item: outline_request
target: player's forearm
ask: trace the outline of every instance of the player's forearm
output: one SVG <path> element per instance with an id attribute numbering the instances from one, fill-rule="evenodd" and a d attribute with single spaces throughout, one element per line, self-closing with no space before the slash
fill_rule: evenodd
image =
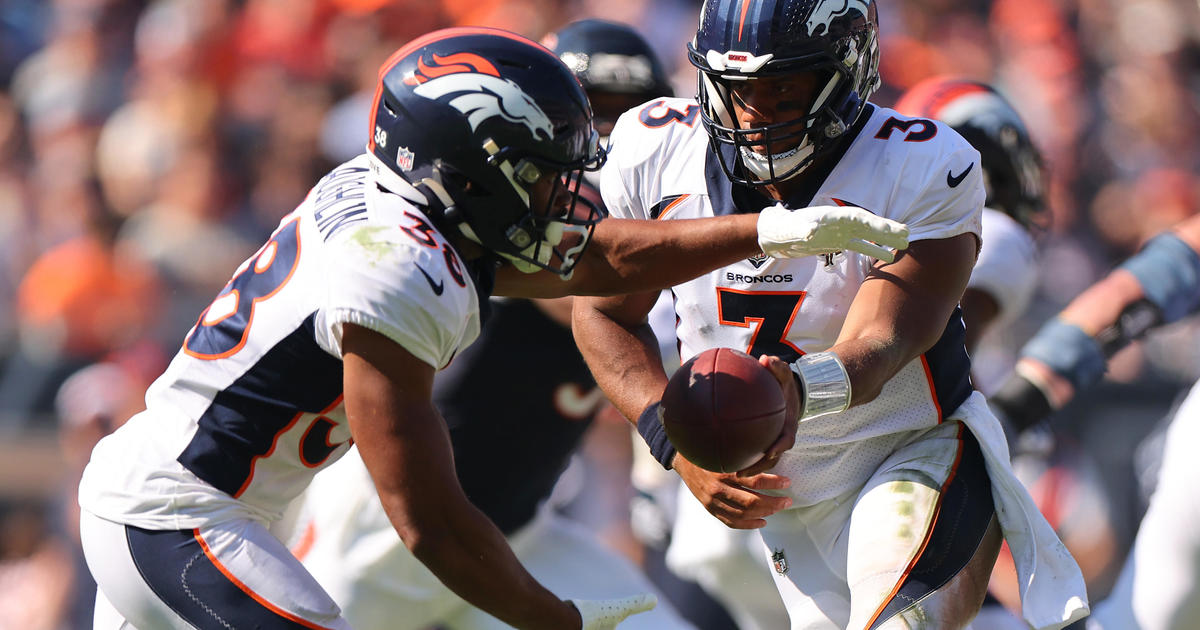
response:
<path id="1" fill-rule="evenodd" d="M 587 295 L 612 295 L 668 288 L 713 270 L 760 253 L 757 228 L 757 214 L 747 214 L 711 218 L 664 221 L 650 221 L 607 219 L 598 224 L 592 242 L 580 263 L 581 267 L 571 282 L 572 293 Z"/>
<path id="2" fill-rule="evenodd" d="M 1200 308 L 1200 228 L 1200 220 L 1190 218 L 1168 234 L 1154 239 L 1141 251 L 1077 297 L 1054 319 L 1046 323 L 1024 347 L 1014 373 L 991 399 L 1017 430 L 1038 422 L 1073 399 L 1078 392 L 1091 386 L 1102 378 L 1109 357 L 1156 326 L 1176 320 Z"/>
<path id="3" fill-rule="evenodd" d="M 576 301 L 573 316 L 573 331 L 578 347 L 597 383 L 624 417 L 634 422 L 648 405 L 658 400 L 667 381 L 656 341 L 647 325 L 623 325 L 595 308 L 585 297 Z"/>
<path id="4" fill-rule="evenodd" d="M 829 350 L 837 355 L 845 367 L 852 394 L 849 406 L 853 407 L 874 400 L 882 390 L 883 386 L 911 360 L 910 353 L 887 340 L 873 337 L 862 337 L 837 344 Z"/>
<path id="5" fill-rule="evenodd" d="M 969 278 L 974 258 L 975 238 L 970 234 L 962 234 L 948 239 L 916 241 L 893 263 L 878 266 L 861 286 L 848 313 L 837 340 L 830 349 L 844 364 L 852 392 L 851 407 L 875 400 L 886 383 L 908 364 L 932 347 L 944 334 Z"/>
<path id="6" fill-rule="evenodd" d="M 499 531 L 487 518 L 463 499 L 462 503 L 444 500 L 442 508 L 426 507 L 424 514 L 401 526 L 405 528 L 404 541 L 412 553 L 449 588 L 469 603 L 517 628 L 540 629 L 579 628 L 579 617 L 575 609 L 538 583 L 522 566 Z"/>

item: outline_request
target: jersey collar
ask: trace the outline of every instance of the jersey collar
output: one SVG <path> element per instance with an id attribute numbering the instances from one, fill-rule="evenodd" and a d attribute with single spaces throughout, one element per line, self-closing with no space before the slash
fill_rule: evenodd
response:
<path id="1" fill-rule="evenodd" d="M 734 184 L 726 177 L 710 142 L 705 162 L 705 178 L 707 190 L 714 214 L 718 216 L 739 213 L 755 213 L 775 202 L 751 187 Z M 783 202 L 787 207 L 795 209 L 809 206 L 818 191 L 872 116 L 875 106 L 867 103 L 855 124 L 845 132 L 842 142 L 826 156 L 812 166 L 815 170 L 805 178 L 805 185 Z M 717 150 L 726 151 L 727 163 L 733 163 L 733 146 L 723 145 Z"/>

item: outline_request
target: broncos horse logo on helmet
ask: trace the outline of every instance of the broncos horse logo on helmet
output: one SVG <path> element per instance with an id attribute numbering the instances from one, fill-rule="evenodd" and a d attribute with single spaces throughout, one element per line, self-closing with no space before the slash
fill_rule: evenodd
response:
<path id="1" fill-rule="evenodd" d="M 498 70 L 487 60 L 471 53 L 459 53 L 445 58 L 433 53 L 433 65 L 427 64 L 423 58 L 418 58 L 418 72 L 404 80 L 405 84 L 414 85 L 415 94 L 436 100 L 450 95 L 449 104 L 467 116 L 473 132 L 485 120 L 493 116 L 502 116 L 506 121 L 524 123 L 533 135 L 550 139 L 554 135 L 550 120 L 537 104 L 510 79 L 502 78 Z"/>
<path id="2" fill-rule="evenodd" d="M 894 109 L 905 115 L 941 120 L 952 127 L 980 152 L 987 197 L 985 205 L 1005 213 L 1026 227 L 1044 227 L 1048 221 L 1042 160 L 1022 119 L 1008 100 L 990 86 L 970 80 L 948 77 L 931 77 L 910 88 L 899 100 Z"/>
<path id="3" fill-rule="evenodd" d="M 368 149 L 377 178 L 384 187 L 412 185 L 427 198 L 426 214 L 443 232 L 462 235 L 526 272 L 546 269 L 568 276 L 603 214 L 593 203 L 578 196 L 578 185 L 584 171 L 599 169 L 605 156 L 592 125 L 592 110 L 581 86 L 565 65 L 549 50 L 521 36 L 495 28 L 463 27 L 436 31 L 407 44 L 384 63 L 377 84 Z M 543 199 L 533 197 L 534 184 L 550 181 L 554 189 Z"/>
<path id="4" fill-rule="evenodd" d="M 702 119 L 723 170 L 732 181 L 746 185 L 778 183 L 802 172 L 809 164 L 837 146 L 845 133 L 863 113 L 867 99 L 878 87 L 878 22 L 875 0 L 705 0 L 696 36 L 688 46 L 690 62 L 699 69 L 698 99 L 701 105 Z M 766 125 L 742 128 L 733 113 L 732 84 L 761 78 L 814 72 L 818 88 L 811 103 L 805 103 L 805 114 L 792 120 L 778 120 Z M 766 152 L 754 150 L 765 145 Z"/>
<path id="5" fill-rule="evenodd" d="M 810 36 L 820 33 L 828 33 L 831 25 L 836 18 L 850 14 L 853 10 L 865 16 L 871 8 L 866 0 L 845 0 L 841 2 L 826 2 L 819 4 L 806 20 L 807 31 Z"/>

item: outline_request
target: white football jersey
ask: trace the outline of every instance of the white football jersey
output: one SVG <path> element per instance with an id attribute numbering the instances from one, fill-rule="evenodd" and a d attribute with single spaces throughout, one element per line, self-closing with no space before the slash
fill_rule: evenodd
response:
<path id="1" fill-rule="evenodd" d="M 96 446 L 80 486 L 80 505 L 102 518 L 151 529 L 185 529 L 231 518 L 277 519 L 318 470 L 343 455 L 351 440 L 343 406 L 342 325 L 348 322 L 378 331 L 436 369 L 442 368 L 480 333 L 480 300 L 470 271 L 447 241 L 411 201 L 376 186 L 366 154 L 338 167 L 321 180 L 294 212 L 285 217 L 265 245 L 238 268 L 222 292 L 201 315 L 166 371 L 148 388 L 145 410 Z"/>
<path id="2" fill-rule="evenodd" d="M 985 207 L 982 218 L 983 244 L 967 287 L 989 293 L 999 306 L 998 323 L 1009 321 L 1023 313 L 1028 306 L 1037 286 L 1036 248 L 1030 231 L 1004 212 Z"/>
<path id="3" fill-rule="evenodd" d="M 712 347 L 733 347 L 753 355 L 774 354 L 790 362 L 805 353 L 827 350 L 835 342 L 855 294 L 873 264 L 871 257 L 849 251 L 797 259 L 778 259 L 760 256 L 737 262 L 673 288 L 680 354 L 683 360 Z M 951 128 L 939 122 L 903 116 L 892 110 L 872 106 L 855 127 L 857 133 L 806 205 L 850 205 L 909 225 L 912 240 L 942 239 L 968 232 L 980 235 L 984 192 L 978 153 Z M 963 325 L 956 311 L 938 344 L 898 372 L 875 400 L 843 412 L 802 422 L 794 448 L 783 456 L 775 471 L 790 477 L 793 485 L 785 492 L 798 505 L 809 505 L 841 494 L 862 483 L 892 450 L 914 432 L 937 424 L 970 395 L 969 360 L 963 346 Z M 707 217 L 762 208 L 736 208 L 731 186 L 712 152 L 694 99 L 658 99 L 624 114 L 613 131 L 610 157 L 600 176 L 604 202 L 614 217 L 666 220 Z"/>

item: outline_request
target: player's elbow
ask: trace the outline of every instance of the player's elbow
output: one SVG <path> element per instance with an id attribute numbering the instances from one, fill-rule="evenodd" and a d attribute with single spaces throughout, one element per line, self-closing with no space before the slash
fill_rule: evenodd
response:
<path id="1" fill-rule="evenodd" d="M 405 546 L 415 557 L 424 562 L 431 558 L 435 558 L 442 554 L 450 546 L 455 544 L 450 528 L 440 518 L 425 516 L 412 519 L 404 523 L 396 524 L 396 530 Z"/>

